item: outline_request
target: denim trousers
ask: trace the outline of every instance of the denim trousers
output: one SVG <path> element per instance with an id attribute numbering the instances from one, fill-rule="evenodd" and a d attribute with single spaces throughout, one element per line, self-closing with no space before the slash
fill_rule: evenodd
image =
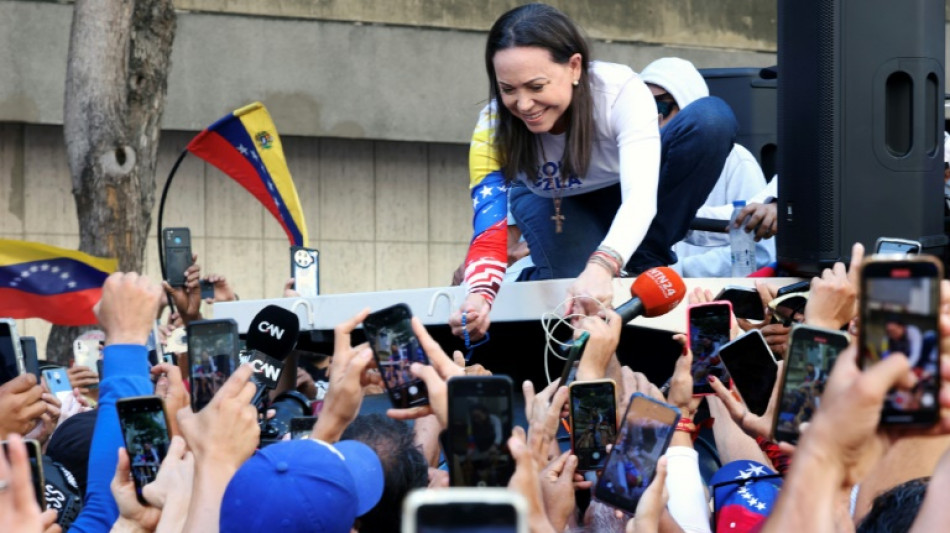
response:
<path id="1" fill-rule="evenodd" d="M 644 238 L 625 267 L 631 276 L 653 267 L 675 263 L 677 258 L 671 246 L 684 238 L 697 211 L 703 204 L 720 176 L 726 159 L 733 146 L 738 129 L 736 118 L 727 104 L 717 97 L 706 97 L 693 102 L 676 114 L 661 130 L 661 159 L 657 195 L 657 212 Z M 529 247 L 534 268 L 524 270 L 518 280 L 560 279 L 576 277 L 585 268 L 587 261 L 606 235 L 621 203 L 620 183 L 594 191 L 561 198 L 561 213 L 564 217 L 562 232 L 557 234 L 553 220 L 554 206 L 552 199 L 534 194 L 530 189 L 519 182 L 509 190 L 509 207 Z"/>

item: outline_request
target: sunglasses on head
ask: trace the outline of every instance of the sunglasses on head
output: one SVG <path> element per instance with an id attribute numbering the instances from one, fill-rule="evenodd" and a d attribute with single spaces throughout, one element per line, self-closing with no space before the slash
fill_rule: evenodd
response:
<path id="1" fill-rule="evenodd" d="M 676 105 L 675 101 L 670 100 L 667 94 L 666 94 L 655 97 L 656 104 L 658 112 L 663 118 L 668 118 Z"/>

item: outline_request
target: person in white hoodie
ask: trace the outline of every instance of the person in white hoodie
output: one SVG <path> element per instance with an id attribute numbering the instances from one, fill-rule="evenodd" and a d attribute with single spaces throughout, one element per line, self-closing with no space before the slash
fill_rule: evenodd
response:
<path id="1" fill-rule="evenodd" d="M 691 62 L 680 58 L 669 57 L 656 60 L 643 69 L 640 76 L 647 84 L 657 101 L 659 125 L 662 129 L 677 113 L 699 99 L 709 96 L 708 86 L 702 76 Z M 749 201 L 766 188 L 766 180 L 758 163 L 746 148 L 738 144 L 734 144 L 717 182 L 696 216 L 701 216 L 705 210 L 731 215 L 733 200 Z M 683 240 L 673 246 L 679 261 L 672 267 L 686 277 L 729 277 L 731 269 L 729 239 L 728 234 L 698 231 L 690 231 Z M 756 262 L 758 267 L 762 267 L 774 261 L 776 255 L 774 238 L 759 240 L 756 245 Z M 725 218 L 720 215 L 711 218 Z"/>

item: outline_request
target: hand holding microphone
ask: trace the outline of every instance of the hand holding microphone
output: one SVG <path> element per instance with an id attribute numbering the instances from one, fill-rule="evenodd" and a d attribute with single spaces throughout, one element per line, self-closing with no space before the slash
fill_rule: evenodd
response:
<path id="1" fill-rule="evenodd" d="M 663 315 L 673 310 L 682 300 L 686 294 L 685 284 L 681 277 L 673 270 L 668 267 L 655 267 L 644 272 L 637 277 L 630 288 L 632 298 L 615 309 L 625 324 L 638 316 L 654 317 Z"/>
<path id="2" fill-rule="evenodd" d="M 295 313 L 274 305 L 269 305 L 261 310 L 253 319 L 248 329 L 246 340 L 247 352 L 241 361 L 250 363 L 254 371 L 250 381 L 257 387 L 252 401 L 259 409 L 263 406 L 265 396 L 268 392 L 277 388 L 283 369 L 284 361 L 292 352 L 296 344 L 299 332 L 299 321 Z"/>

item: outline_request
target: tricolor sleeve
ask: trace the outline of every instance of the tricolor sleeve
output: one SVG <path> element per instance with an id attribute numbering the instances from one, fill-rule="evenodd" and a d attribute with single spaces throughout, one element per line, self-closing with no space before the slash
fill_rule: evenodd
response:
<path id="1" fill-rule="evenodd" d="M 486 106 L 482 111 L 471 141 L 469 158 L 470 176 L 470 187 L 473 204 L 473 235 L 465 263 L 464 279 L 469 292 L 482 295 L 491 304 L 498 292 L 507 266 L 507 187 L 493 142 L 493 115 L 491 106 Z"/>

